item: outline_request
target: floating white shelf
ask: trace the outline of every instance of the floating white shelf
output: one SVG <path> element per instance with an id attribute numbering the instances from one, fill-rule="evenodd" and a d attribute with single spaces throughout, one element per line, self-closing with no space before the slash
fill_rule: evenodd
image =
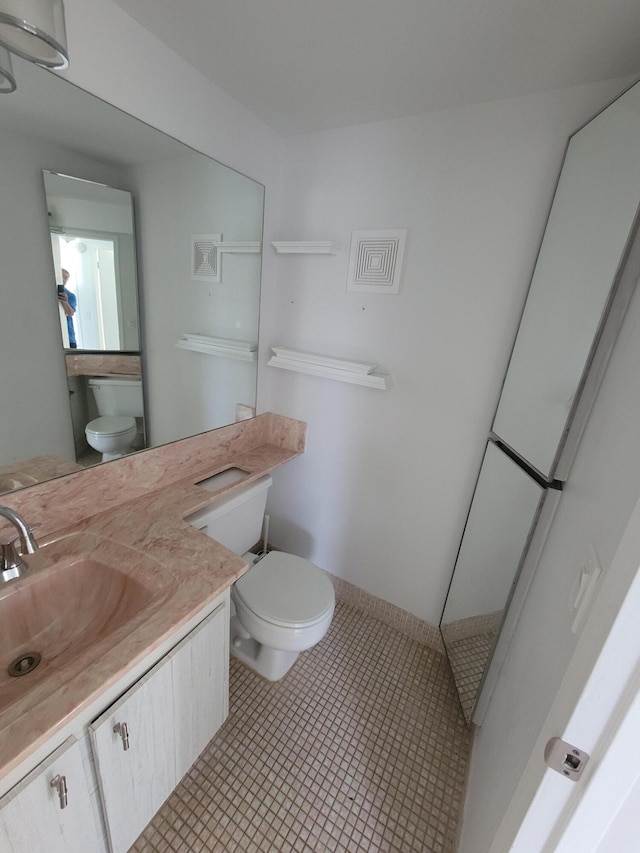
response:
<path id="1" fill-rule="evenodd" d="M 389 375 L 376 372 L 377 365 L 353 360 L 349 361 L 326 355 L 305 352 L 286 347 L 272 347 L 274 355 L 268 360 L 268 365 L 292 371 L 359 385 L 385 390 L 390 386 L 391 379 Z"/>
<path id="2" fill-rule="evenodd" d="M 277 253 L 282 254 L 330 254 L 335 255 L 342 251 L 342 244 L 332 241 L 290 241 L 286 242 L 272 242 L 272 245 Z"/>
<path id="3" fill-rule="evenodd" d="M 192 334 L 184 334 L 181 339 L 176 342 L 175 347 L 223 357 L 233 358 L 245 361 L 255 361 L 257 357 L 257 342 L 243 341 Z"/>

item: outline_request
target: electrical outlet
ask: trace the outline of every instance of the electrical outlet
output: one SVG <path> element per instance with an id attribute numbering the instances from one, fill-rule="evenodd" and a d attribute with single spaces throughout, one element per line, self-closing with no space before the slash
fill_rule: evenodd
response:
<path id="1" fill-rule="evenodd" d="M 571 590 L 569 604 L 570 614 L 573 618 L 571 629 L 574 634 L 579 630 L 587 611 L 602 571 L 594 546 L 590 544 L 587 548 L 586 554 L 579 567 L 578 573 Z"/>

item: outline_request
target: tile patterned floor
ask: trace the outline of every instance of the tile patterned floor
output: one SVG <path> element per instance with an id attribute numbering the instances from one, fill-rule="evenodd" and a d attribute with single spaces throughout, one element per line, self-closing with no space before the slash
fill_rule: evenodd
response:
<path id="1" fill-rule="evenodd" d="M 452 850 L 470 748 L 470 731 L 466 728 L 445 657 L 349 606 L 339 602 L 329 634 L 317 647 L 303 654 L 283 681 L 271 685 L 232 659 L 229 719 L 131 849 L 137 853 L 145 851 L 232 851 L 251 853 L 278 851 L 372 851 L 440 853 Z"/>
<path id="2" fill-rule="evenodd" d="M 458 639 L 447 644 L 447 650 L 453 674 L 459 693 L 461 702 L 466 719 L 470 720 L 478 690 L 497 635 L 496 630 Z"/>
<path id="3" fill-rule="evenodd" d="M 80 454 L 80 455 L 77 459 L 78 464 L 85 468 L 91 467 L 102 462 L 102 454 L 90 447 Z"/>

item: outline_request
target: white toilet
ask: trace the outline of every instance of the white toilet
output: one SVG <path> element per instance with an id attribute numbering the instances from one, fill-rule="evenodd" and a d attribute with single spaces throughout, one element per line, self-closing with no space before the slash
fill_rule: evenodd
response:
<path id="1" fill-rule="evenodd" d="M 232 607 L 230 649 L 232 654 L 268 680 L 277 681 L 287 673 L 300 653 L 317 644 L 325 635 L 331 623 L 335 605 L 333 584 L 322 570 L 305 559 L 278 551 L 271 551 L 266 556 L 259 558 L 231 588 Z M 272 477 L 266 476 L 189 517 L 189 522 L 236 553 L 243 554 L 248 563 L 256 560 L 256 555 L 245 552 L 260 539 L 268 488 L 272 485 Z"/>
<path id="2" fill-rule="evenodd" d="M 118 377 L 91 377 L 87 383 L 93 394 L 100 417 L 92 420 L 85 427 L 86 440 L 90 446 L 102 454 L 102 462 L 122 457 L 134 451 L 132 445 L 138 434 L 137 418 L 143 418 L 143 399 L 141 378 L 120 376 Z"/>

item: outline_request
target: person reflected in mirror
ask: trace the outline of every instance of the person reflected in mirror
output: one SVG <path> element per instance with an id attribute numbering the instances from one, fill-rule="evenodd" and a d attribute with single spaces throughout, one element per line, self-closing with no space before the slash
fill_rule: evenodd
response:
<path id="1" fill-rule="evenodd" d="M 71 274 L 65 269 L 61 269 L 63 284 L 58 286 L 58 298 L 66 316 L 68 330 L 69 344 L 70 348 L 77 348 L 73 317 L 75 313 L 77 305 L 77 298 L 75 294 L 66 287 Z"/>

